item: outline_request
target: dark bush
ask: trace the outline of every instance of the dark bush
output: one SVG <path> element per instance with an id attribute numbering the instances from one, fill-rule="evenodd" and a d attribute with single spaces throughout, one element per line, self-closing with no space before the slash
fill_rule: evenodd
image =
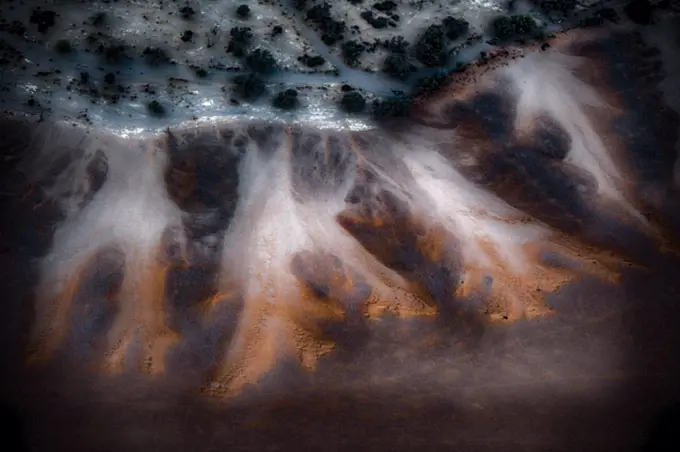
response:
<path id="1" fill-rule="evenodd" d="M 414 65 L 410 63 L 407 56 L 403 54 L 392 54 L 387 56 L 383 64 L 383 72 L 393 78 L 403 80 L 407 78 L 415 69 Z"/>
<path id="2" fill-rule="evenodd" d="M 317 23 L 321 23 L 325 20 L 331 19 L 330 9 L 330 5 L 327 3 L 322 3 L 324 4 L 314 6 L 309 9 L 306 14 L 307 19 Z"/>
<path id="3" fill-rule="evenodd" d="M 372 11 L 363 11 L 360 15 L 360 17 L 370 24 L 373 28 L 378 29 L 382 29 L 387 27 L 389 22 L 387 18 L 382 16 L 375 16 Z"/>
<path id="4" fill-rule="evenodd" d="M 99 12 L 90 17 L 89 22 L 92 26 L 97 27 L 101 27 L 105 25 L 107 21 L 107 14 L 104 12 Z"/>
<path id="5" fill-rule="evenodd" d="M 103 56 L 107 63 L 116 64 L 120 64 L 128 58 L 126 46 L 122 43 L 118 42 L 110 42 L 108 43 L 103 43 L 98 45 L 95 51 L 99 54 Z"/>
<path id="6" fill-rule="evenodd" d="M 300 56 L 298 60 L 302 63 L 311 68 L 322 66 L 322 65 L 326 63 L 324 58 L 320 56 L 310 56 L 306 54 L 301 57 Z"/>
<path id="7" fill-rule="evenodd" d="M 182 34 L 181 36 L 181 40 L 184 42 L 188 42 L 192 40 L 193 36 L 193 31 L 189 30 L 185 30 Z"/>
<path id="8" fill-rule="evenodd" d="M 365 47 L 360 43 L 356 41 L 348 41 L 343 44 L 342 48 L 342 52 L 343 58 L 345 62 L 348 66 L 354 66 L 358 63 L 361 56 L 365 49 Z"/>
<path id="9" fill-rule="evenodd" d="M 554 13 L 566 14 L 574 10 L 577 5 L 577 0 L 531 0 L 531 3 L 535 5 L 539 10 L 547 14 Z"/>
<path id="10" fill-rule="evenodd" d="M 192 19 L 195 14 L 195 10 L 189 6 L 188 5 L 179 9 L 180 15 L 181 15 L 183 19 Z"/>
<path id="11" fill-rule="evenodd" d="M 385 42 L 384 47 L 388 50 L 394 53 L 406 53 L 407 47 L 408 49 L 409 43 L 401 36 L 395 36 L 386 41 Z"/>
<path id="12" fill-rule="evenodd" d="M 306 16 L 307 19 L 317 24 L 322 31 L 321 40 L 327 45 L 332 45 L 343 39 L 346 26 L 344 22 L 334 20 L 330 13 L 330 6 L 327 2 L 322 4 L 313 6 L 307 11 Z"/>
<path id="13" fill-rule="evenodd" d="M 639 25 L 647 25 L 651 23 L 652 15 L 654 8 L 650 1 L 651 0 L 632 0 L 624 7 L 624 11 L 630 20 Z"/>
<path id="14" fill-rule="evenodd" d="M 277 67 L 276 61 L 271 53 L 266 50 L 258 48 L 251 52 L 246 58 L 246 64 L 253 72 L 266 75 L 274 72 Z"/>
<path id="15" fill-rule="evenodd" d="M 287 89 L 287 90 L 280 92 L 273 97 L 272 105 L 277 108 L 285 110 L 291 110 L 296 108 L 298 104 L 298 92 L 294 89 Z"/>
<path id="16" fill-rule="evenodd" d="M 444 66 L 448 60 L 445 50 L 445 32 L 443 26 L 437 25 L 431 25 L 425 31 L 416 44 L 415 49 L 415 53 L 416 59 L 426 66 L 431 67 L 437 67 Z"/>
<path id="17" fill-rule="evenodd" d="M 376 118 L 400 118 L 409 116 L 412 108 L 412 99 L 405 97 L 396 97 L 380 100 L 373 101 L 373 113 Z"/>
<path id="18" fill-rule="evenodd" d="M 232 53 L 239 58 L 245 56 L 248 46 L 252 40 L 253 34 L 250 28 L 246 27 L 235 27 L 230 30 L 230 40 L 227 48 L 227 52 Z"/>
<path id="19" fill-rule="evenodd" d="M 264 83 L 260 78 L 253 74 L 241 74 L 233 78 L 234 86 L 234 92 L 243 99 L 252 101 L 258 99 L 265 91 L 265 87 Z"/>
<path id="20" fill-rule="evenodd" d="M 444 86 L 445 86 L 449 78 L 449 75 L 445 73 L 441 73 L 421 78 L 417 81 L 414 86 L 413 91 L 413 96 L 417 96 L 436 92 Z"/>
<path id="21" fill-rule="evenodd" d="M 396 9 L 397 5 L 394 1 L 388 0 L 384 0 L 386 1 L 379 2 L 373 5 L 373 8 L 379 11 L 384 12 L 389 12 L 395 9 Z"/>
<path id="22" fill-rule="evenodd" d="M 162 65 L 170 62 L 170 59 L 166 52 L 162 49 L 154 47 L 148 47 L 143 50 L 143 55 L 147 64 L 154 66 Z"/>
<path id="23" fill-rule="evenodd" d="M 538 39 L 542 37 L 542 32 L 534 20 L 531 16 L 521 15 L 513 15 L 509 16 L 505 16 L 494 19 L 491 24 L 491 33 L 493 37 L 502 42 L 513 40 Z"/>
<path id="24" fill-rule="evenodd" d="M 329 46 L 334 44 L 338 41 L 343 39 L 344 32 L 346 28 L 344 22 L 334 21 L 336 20 L 331 20 L 326 22 L 323 28 L 323 32 L 321 38 L 324 43 Z"/>
<path id="25" fill-rule="evenodd" d="M 580 26 L 584 27 L 599 26 L 603 25 L 606 21 L 610 22 L 617 23 L 621 20 L 618 14 L 613 8 L 604 8 L 597 11 L 591 16 L 586 17 L 580 22 Z"/>
<path id="26" fill-rule="evenodd" d="M 236 13 L 239 18 L 246 19 L 250 17 L 251 10 L 250 9 L 248 5 L 242 4 L 236 9 Z"/>
<path id="27" fill-rule="evenodd" d="M 165 107 L 160 103 L 156 100 L 152 100 L 147 106 L 148 111 L 153 115 L 156 116 L 163 116 L 165 113 Z"/>
<path id="28" fill-rule="evenodd" d="M 69 40 L 63 39 L 56 41 L 54 48 L 56 52 L 61 54 L 70 53 L 73 49 L 71 44 Z"/>
<path id="29" fill-rule="evenodd" d="M 365 98 L 357 91 L 347 91 L 342 97 L 340 104 L 342 110 L 348 113 L 359 113 L 364 111 L 366 104 Z"/>
<path id="30" fill-rule="evenodd" d="M 47 10 L 43 10 L 39 8 L 35 8 L 31 14 L 30 21 L 32 24 L 36 24 L 40 33 L 44 33 L 50 28 L 55 25 L 57 16 L 56 12 Z"/>
<path id="31" fill-rule="evenodd" d="M 230 36 L 232 40 L 242 43 L 246 44 L 251 42 L 253 35 L 251 28 L 247 27 L 234 27 L 230 29 Z"/>
<path id="32" fill-rule="evenodd" d="M 447 38 L 451 40 L 456 40 L 464 36 L 468 33 L 469 29 L 469 24 L 466 20 L 448 16 L 443 21 L 443 25 Z"/>
<path id="33" fill-rule="evenodd" d="M 9 33 L 15 35 L 19 36 L 23 36 L 26 33 L 27 29 L 25 25 L 21 22 L 16 20 L 13 20 L 6 29 Z"/>

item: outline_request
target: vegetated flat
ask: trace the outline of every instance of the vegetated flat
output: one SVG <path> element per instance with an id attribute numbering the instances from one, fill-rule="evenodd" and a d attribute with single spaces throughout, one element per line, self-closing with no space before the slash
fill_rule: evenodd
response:
<path id="1" fill-rule="evenodd" d="M 90 120 L 107 122 L 114 116 L 129 123 L 146 127 L 157 123 L 146 117 L 149 103 L 155 101 L 167 106 L 164 121 L 178 122 L 209 116 L 250 113 L 257 115 L 271 114 L 271 96 L 288 88 L 297 89 L 301 96 L 297 113 L 319 119 L 319 111 L 326 109 L 325 121 L 340 114 L 341 94 L 339 88 L 343 83 L 350 83 L 370 101 L 390 93 L 389 89 L 376 93 L 376 87 L 390 85 L 390 78 L 407 78 L 412 72 L 424 67 L 416 54 L 419 40 L 429 27 L 454 19 L 466 23 L 466 33 L 450 34 L 440 51 L 447 53 L 470 36 L 484 33 L 489 20 L 505 10 L 503 2 L 407 0 L 362 2 L 284 1 L 254 1 L 247 4 L 247 14 L 239 1 L 209 2 L 202 4 L 187 2 L 158 3 L 124 0 L 50 9 L 41 2 L 31 0 L 11 5 L 0 13 L 0 47 L 6 106 L 31 112 L 45 111 L 73 119 L 86 115 Z M 265 92 L 259 103 L 239 96 L 234 90 L 233 75 L 253 71 L 248 58 L 255 51 L 269 52 L 276 64 L 276 72 L 264 80 Z M 346 70 L 349 66 L 368 75 L 364 78 Z M 115 75 L 115 83 L 104 82 L 104 75 Z"/>

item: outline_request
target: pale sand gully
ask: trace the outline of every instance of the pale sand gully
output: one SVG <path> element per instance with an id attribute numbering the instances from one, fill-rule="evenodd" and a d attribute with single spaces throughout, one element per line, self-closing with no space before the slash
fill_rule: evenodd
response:
<path id="1" fill-rule="evenodd" d="M 41 281 L 36 291 L 35 322 L 31 333 L 29 362 L 42 361 L 51 357 L 67 335 L 71 308 L 75 300 L 102 295 L 116 306 L 116 318 L 108 332 L 103 352 L 106 356 L 103 368 L 116 372 L 122 371 L 127 349 L 137 336 L 143 348 L 139 365 L 142 371 L 152 374 L 163 373 L 165 354 L 169 346 L 177 342 L 180 337 L 166 326 L 164 308 L 166 277 L 170 269 L 187 264 L 181 251 L 172 255 L 167 252 L 183 245 L 172 234 L 179 222 L 179 211 L 167 198 L 161 181 L 165 158 L 152 147 L 147 155 L 133 143 L 130 147 L 119 140 L 110 139 L 93 139 L 86 143 L 92 149 L 104 149 L 108 159 L 109 173 L 106 181 L 91 201 L 78 211 L 72 212 L 56 231 L 51 251 L 41 262 Z M 112 260 L 118 268 L 108 270 L 121 276 L 119 283 L 100 289 L 89 287 L 93 275 Z M 68 187 L 57 184 L 48 191 L 61 201 L 61 195 L 68 192 Z M 86 163 L 86 158 L 71 163 L 78 166 Z M 62 178 L 64 184 L 74 183 Z"/>
<path id="2" fill-rule="evenodd" d="M 295 356 L 304 368 L 313 370 L 319 357 L 334 350 L 321 325 L 327 322 L 343 322 L 350 306 L 372 321 L 388 313 L 399 317 L 436 316 L 442 304 L 480 292 L 486 301 L 480 311 L 493 323 L 509 323 L 550 314 L 543 298 L 577 276 L 588 274 L 614 284 L 625 259 L 588 245 L 533 218 L 467 179 L 450 158 L 459 151 L 493 152 L 488 142 L 469 142 L 464 130 L 451 130 L 452 137 L 442 141 L 441 127 L 419 129 L 417 141 L 405 137 L 408 133 L 322 131 L 301 127 L 224 124 L 215 126 L 215 140 L 222 139 L 221 127 L 261 136 L 249 141 L 240 162 L 237 209 L 225 234 L 217 294 L 204 302 L 206 323 L 221 303 L 241 305 L 238 327 L 203 390 L 212 395 L 229 396 L 258 381 L 283 356 Z M 100 250 L 112 245 L 120 248 L 125 256 L 123 283 L 109 296 L 121 305 L 108 336 L 105 367 L 119 372 L 126 358 L 126 349 L 137 334 L 145 351 L 139 366 L 145 372 L 162 374 L 165 353 L 182 337 L 166 326 L 165 291 L 167 272 L 174 266 L 186 264 L 186 258 L 168 258 L 163 242 L 164 230 L 179 223 L 179 213 L 166 196 L 162 178 L 165 162 L 157 151 L 145 166 L 137 158 L 110 171 L 109 180 L 128 180 L 127 171 L 134 167 L 146 191 L 127 184 L 107 190 L 106 184 L 86 208 L 98 212 L 94 217 L 79 212 L 61 226 L 51 257 L 47 259 L 37 306 L 33 356 L 46 357 L 58 347 L 66 329 L 68 313 L 87 268 Z M 579 133 L 577 156 L 566 160 L 597 179 L 597 197 L 617 205 L 643 226 L 627 188 L 619 154 L 611 152 L 576 100 L 570 100 L 570 114 L 579 118 L 571 133 Z M 448 268 L 445 294 L 434 294 L 419 269 L 407 266 L 410 258 L 421 268 Z M 294 150 L 296 132 L 322 138 L 302 154 Z M 567 258 L 571 265 L 549 264 L 543 257 L 546 250 Z M 570 120 L 547 107 L 547 114 L 562 122 Z M 420 106 L 431 113 L 442 104 L 432 102 Z M 528 130 L 527 116 L 518 116 L 520 130 Z M 88 231 L 86 246 L 72 236 Z M 559 72 L 554 81 L 576 83 Z M 110 235 L 93 233 L 86 228 L 110 230 Z M 163 137 L 154 141 L 161 149 L 169 143 Z M 351 202 L 347 201 L 358 186 L 364 188 Z M 593 94 L 592 88 L 579 84 L 581 92 Z M 113 161 L 120 148 L 106 152 Z M 119 226 L 132 218 L 136 227 Z M 315 184 L 305 185 L 300 179 L 316 179 Z M 564 95 L 555 84 L 553 96 Z M 523 105 L 538 100 L 523 98 Z"/>
<path id="3" fill-rule="evenodd" d="M 324 321 L 341 321 L 350 302 L 360 306 L 365 316 L 374 319 L 388 312 L 399 317 L 436 315 L 438 302 L 416 270 L 403 269 L 404 260 L 412 259 L 422 268 L 431 264 L 451 268 L 448 296 L 468 296 L 477 291 L 486 294 L 487 303 L 483 310 L 491 322 L 507 323 L 548 314 L 543 297 L 584 272 L 614 283 L 621 258 L 588 247 L 511 208 L 498 198 L 470 184 L 436 152 L 425 148 L 399 150 L 399 145 L 382 147 L 379 140 L 352 133 L 340 148 L 354 156 L 345 168 L 344 178 L 352 183 L 322 187 L 298 197 L 290 169 L 313 161 L 315 174 L 328 173 L 328 135 L 299 162 L 292 158 L 291 140 L 292 128 L 284 128 L 267 143 L 267 150 L 253 146 L 248 150 L 241 174 L 244 190 L 239 192 L 239 206 L 226 236 L 221 278 L 222 290 L 208 304 L 242 302 L 243 310 L 237 332 L 226 350 L 226 358 L 214 371 L 205 391 L 214 394 L 232 394 L 267 372 L 282 353 L 297 356 L 304 367 L 312 369 L 318 357 L 331 351 L 334 345 L 325 339 L 317 325 Z M 572 268 L 550 266 L 543 261 L 542 253 L 550 250 L 572 261 Z M 360 177 L 365 171 L 378 186 L 363 187 L 362 194 L 349 205 L 346 200 L 351 191 L 365 182 Z M 412 256 L 398 258 L 408 246 Z M 439 165 L 434 175 L 430 170 L 429 163 Z M 494 281 L 489 290 L 485 288 L 488 276 Z M 398 200 L 395 205 L 385 200 L 391 197 Z M 371 143 L 366 148 L 357 143 Z"/>
<path id="4" fill-rule="evenodd" d="M 648 99 L 656 103 L 655 118 L 666 135 L 678 121 L 678 114 L 669 109 L 661 98 L 660 82 L 675 75 L 662 71 L 669 63 L 660 61 L 659 51 L 639 34 L 625 29 L 596 27 L 575 29 L 555 35 L 544 44 L 500 47 L 474 62 L 464 71 L 453 73 L 446 85 L 433 94 L 421 96 L 416 102 L 416 112 L 427 124 L 451 129 L 451 137 L 439 132 L 439 140 L 462 143 L 454 148 L 456 154 L 465 154 L 447 157 L 464 161 L 463 166 L 483 165 L 488 156 L 499 152 L 498 144 L 489 139 L 480 123 L 485 119 L 471 115 L 464 117 L 447 115 L 452 104 L 468 102 L 481 94 L 490 93 L 499 94 L 512 104 L 513 132 L 508 139 L 518 144 L 530 141 L 538 126 L 550 122 L 563 129 L 572 143 L 562 162 L 563 170 L 577 177 L 584 174 L 595 182 L 598 208 L 611 212 L 621 221 L 643 229 L 659 243 L 663 251 L 677 253 L 676 247 L 667 236 L 670 232 L 664 223 L 664 219 L 655 217 L 658 200 L 648 194 L 666 190 L 666 180 L 657 185 L 640 183 L 645 175 L 645 169 L 631 159 L 629 142 L 639 130 L 627 130 L 628 136 L 614 130 L 615 124 L 629 114 L 631 106 L 625 98 L 635 91 L 638 101 Z M 611 65 L 637 65 L 627 69 L 637 80 L 626 74 L 615 81 Z M 621 46 L 628 46 L 628 51 L 634 58 L 621 51 Z"/>

